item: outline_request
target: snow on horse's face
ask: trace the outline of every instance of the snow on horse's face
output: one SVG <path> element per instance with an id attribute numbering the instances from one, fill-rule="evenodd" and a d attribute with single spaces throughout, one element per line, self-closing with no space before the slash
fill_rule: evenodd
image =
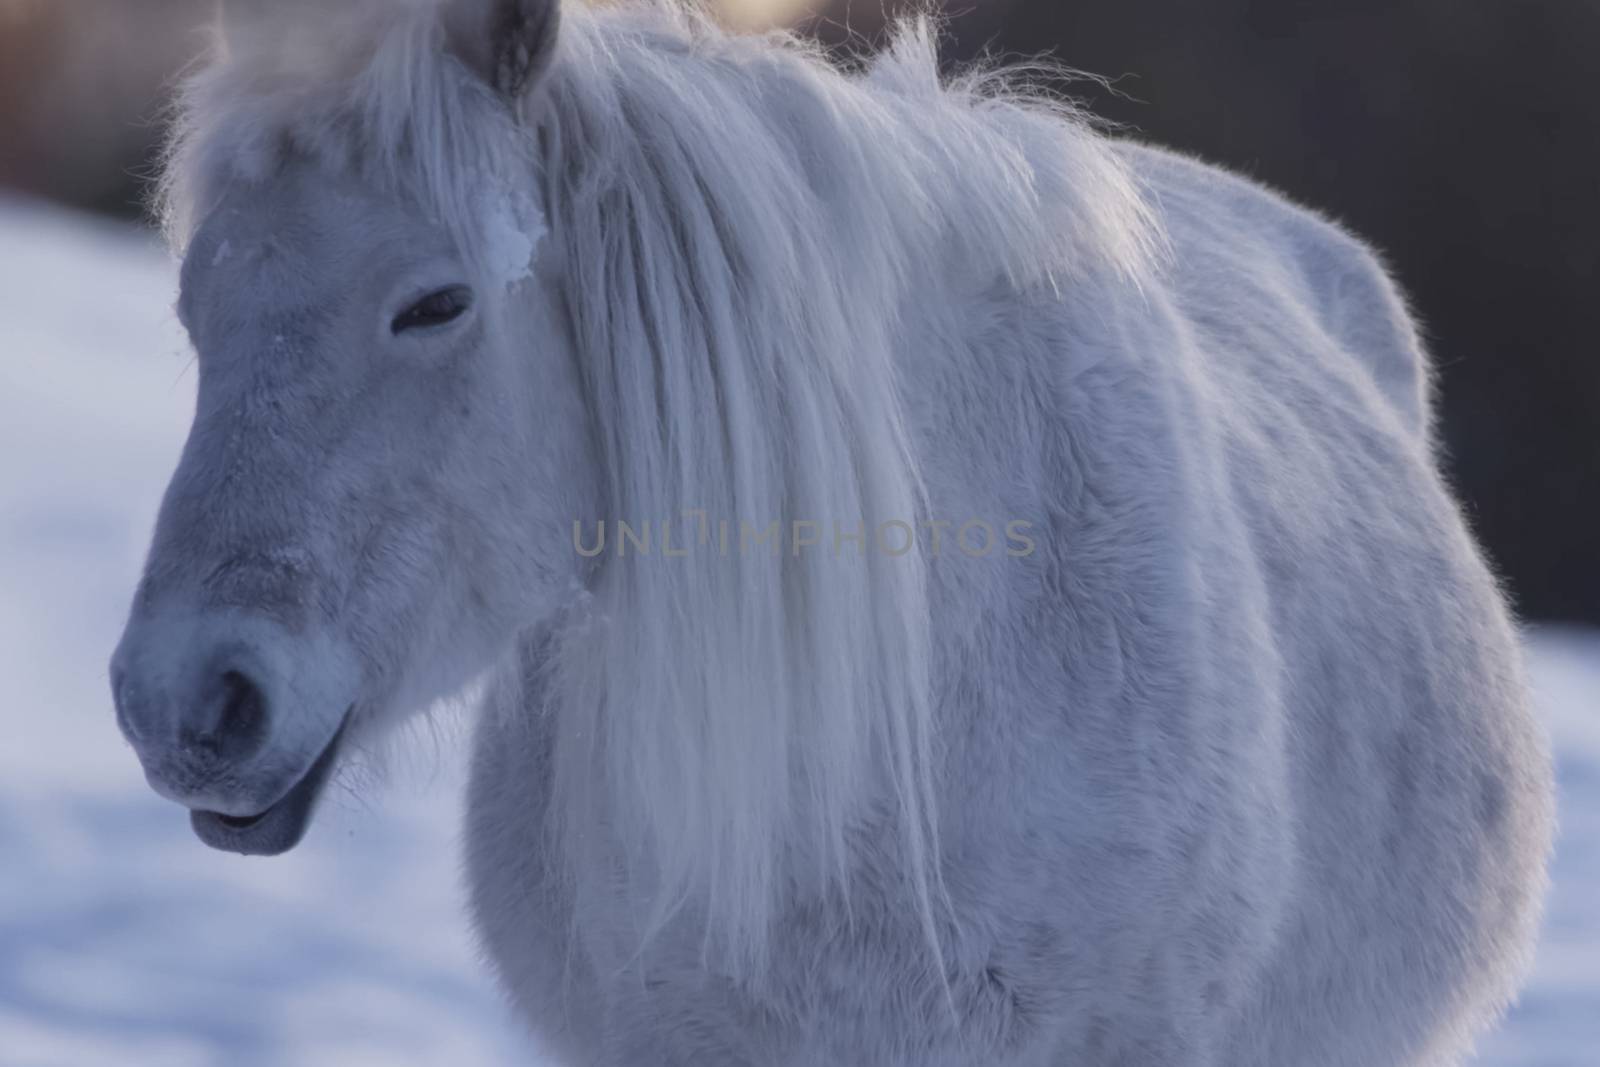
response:
<path id="1" fill-rule="evenodd" d="M 188 244 L 178 309 L 198 355 L 198 397 L 193 427 L 159 514 L 146 571 L 111 671 L 118 717 L 154 788 L 191 809 L 195 832 L 215 848 L 272 855 L 296 845 L 342 747 L 396 716 L 459 689 L 551 606 L 577 573 L 567 534 L 584 501 L 586 438 L 575 364 L 561 331 L 539 225 L 507 228 L 513 213 L 486 194 L 485 222 L 474 249 L 415 200 L 303 155 L 287 152 L 263 177 L 226 182 Z"/>

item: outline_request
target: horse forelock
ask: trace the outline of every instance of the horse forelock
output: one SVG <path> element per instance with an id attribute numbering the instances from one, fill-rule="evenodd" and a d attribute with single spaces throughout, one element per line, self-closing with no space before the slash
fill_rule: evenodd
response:
<path id="1" fill-rule="evenodd" d="M 492 259 L 505 200 L 538 201 L 530 144 L 504 103 L 449 52 L 437 0 L 346 0 L 341 4 L 308 6 L 305 2 L 263 6 L 260 19 L 217 31 L 209 55 L 180 87 L 155 205 L 170 244 L 181 253 L 222 189 L 231 181 L 263 182 L 289 160 L 302 160 L 359 176 L 368 185 L 407 194 L 452 234 L 468 259 Z M 512 217 L 528 215 L 519 203 Z"/>

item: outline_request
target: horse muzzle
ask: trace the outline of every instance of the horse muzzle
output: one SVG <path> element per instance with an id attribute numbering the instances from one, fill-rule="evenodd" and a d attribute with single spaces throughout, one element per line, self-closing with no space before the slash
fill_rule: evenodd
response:
<path id="1" fill-rule="evenodd" d="M 111 662 L 111 682 L 118 724 L 138 755 L 149 784 L 157 793 L 190 809 L 192 828 L 211 847 L 244 854 L 275 855 L 292 849 L 302 838 L 338 759 L 353 705 L 355 671 L 333 643 L 294 634 L 270 621 L 233 612 L 168 613 L 132 619 Z"/>

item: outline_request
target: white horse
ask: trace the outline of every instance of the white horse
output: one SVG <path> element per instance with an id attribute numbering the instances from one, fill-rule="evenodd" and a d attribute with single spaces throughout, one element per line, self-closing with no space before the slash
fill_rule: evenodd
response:
<path id="1" fill-rule="evenodd" d="M 171 231 L 185 258 L 179 311 L 199 354 L 198 408 L 112 673 L 119 718 L 156 789 L 187 806 L 202 841 L 247 854 L 292 848 L 338 760 L 442 697 L 484 683 L 469 811 L 468 868 L 475 921 L 506 990 L 560 1063 L 605 1065 L 957 1067 L 1393 1065 L 1453 1062 L 1507 1003 L 1530 956 L 1552 819 L 1548 751 L 1529 711 L 1513 625 L 1436 469 L 1424 358 L 1400 298 L 1371 252 L 1334 226 L 1254 185 L 1165 152 L 1104 139 L 1069 110 L 1015 91 L 1003 72 L 939 83 L 928 27 L 912 23 L 868 70 L 850 77 L 789 37 L 733 38 L 667 2 L 558 13 L 554 0 L 230 0 L 217 56 L 188 82 L 164 191 Z"/>

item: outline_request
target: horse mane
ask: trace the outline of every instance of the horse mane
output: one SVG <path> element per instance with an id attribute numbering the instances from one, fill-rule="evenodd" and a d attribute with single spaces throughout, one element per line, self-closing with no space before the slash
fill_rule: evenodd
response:
<path id="1" fill-rule="evenodd" d="M 557 733 L 552 827 L 572 877 L 610 883 L 620 862 L 653 903 L 639 923 L 646 936 L 690 904 L 705 911 L 707 944 L 732 971 L 748 973 L 764 952 L 780 885 L 840 889 L 853 874 L 852 835 L 877 817 L 890 821 L 925 933 L 934 939 L 940 894 L 929 598 L 923 553 L 827 552 L 833 533 L 928 517 L 915 451 L 901 402 L 908 317 L 956 269 L 984 284 L 1061 285 L 1095 271 L 1142 278 L 1160 245 L 1151 217 L 1122 158 L 1067 105 L 1022 92 L 1017 74 L 982 70 L 942 83 L 929 21 L 908 21 L 866 71 L 848 76 L 794 36 L 733 37 L 676 0 L 566 10 L 559 53 L 545 80 L 514 113 L 447 54 L 433 0 L 351 0 L 347 27 L 322 24 L 290 63 L 280 33 L 229 44 L 232 54 L 187 81 L 162 189 L 163 219 L 180 248 L 220 180 L 263 174 L 286 152 L 307 152 L 415 194 L 473 247 L 490 242 L 484 189 L 522 189 L 546 211 L 609 493 L 603 520 L 675 522 L 679 543 L 702 511 L 711 525 L 819 523 L 822 550 L 723 554 L 702 544 L 684 557 L 607 555 L 583 600 L 549 639 L 545 678 Z"/>

